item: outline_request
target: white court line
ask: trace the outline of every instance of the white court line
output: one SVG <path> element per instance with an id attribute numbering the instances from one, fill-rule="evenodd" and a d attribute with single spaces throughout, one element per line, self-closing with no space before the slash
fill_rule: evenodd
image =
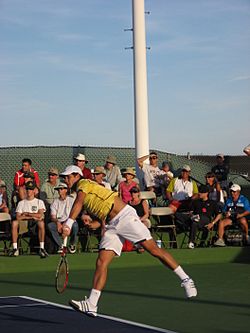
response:
<path id="1" fill-rule="evenodd" d="M 98 317 L 119 322 L 143 328 L 154 330 L 158 332 L 167 333 L 179 333 L 177 332 L 159 328 L 152 326 L 135 322 L 118 318 L 106 315 L 104 315 L 98 314 Z M 58 307 L 75 311 L 71 307 L 60 304 L 55 303 L 46 301 L 39 299 L 34 298 L 26 296 L 16 296 L 22 298 L 35 301 L 46 304 L 52 305 Z"/>

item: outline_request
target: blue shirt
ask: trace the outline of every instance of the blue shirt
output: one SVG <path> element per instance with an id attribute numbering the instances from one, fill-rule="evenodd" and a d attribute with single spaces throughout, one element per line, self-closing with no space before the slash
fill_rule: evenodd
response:
<path id="1" fill-rule="evenodd" d="M 240 195 L 237 201 L 233 201 L 231 197 L 227 199 L 225 204 L 223 208 L 223 212 L 227 212 L 227 211 L 231 210 L 234 212 L 238 213 L 242 213 L 246 211 L 249 211 L 250 213 L 250 205 L 248 200 L 245 196 L 241 195 Z"/>

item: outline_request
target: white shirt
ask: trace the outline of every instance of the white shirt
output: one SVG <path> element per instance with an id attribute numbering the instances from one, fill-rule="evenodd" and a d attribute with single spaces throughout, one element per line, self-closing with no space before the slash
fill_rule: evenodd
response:
<path id="1" fill-rule="evenodd" d="M 149 164 L 143 163 L 143 165 L 142 169 L 144 173 L 144 179 L 146 187 L 151 187 L 156 185 L 155 182 L 155 180 L 156 176 L 160 175 L 162 171 L 158 166 L 155 167 Z"/>
<path id="2" fill-rule="evenodd" d="M 186 180 L 188 181 L 183 181 L 183 179 L 181 179 L 177 178 L 175 182 L 174 188 L 174 192 L 172 194 L 173 199 L 176 200 L 185 200 L 193 195 L 193 185 L 192 181 Z"/>
<path id="3" fill-rule="evenodd" d="M 67 220 L 69 216 L 70 212 L 75 200 L 76 199 L 70 196 L 67 196 L 65 200 L 61 200 L 58 198 L 54 200 L 50 207 L 51 213 L 52 216 L 56 216 L 56 217 L 60 223 L 61 221 L 61 223 Z"/>
<path id="4" fill-rule="evenodd" d="M 35 198 L 31 200 L 25 199 L 20 201 L 17 206 L 16 213 L 36 213 L 40 210 L 46 211 L 46 209 L 43 201 L 39 199 Z"/>

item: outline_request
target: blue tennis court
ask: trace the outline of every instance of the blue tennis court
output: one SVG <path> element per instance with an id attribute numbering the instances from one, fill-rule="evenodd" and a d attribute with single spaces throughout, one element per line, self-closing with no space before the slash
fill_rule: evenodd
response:
<path id="1" fill-rule="evenodd" d="M 14 297 L 0 297 L 0 315 L 1 331 L 5 331 L 11 333 L 21 332 L 30 333 L 28 332 L 37 333 L 58 333 L 63 331 L 72 333 L 77 332 L 114 333 L 152 333 L 156 332 L 177 333 L 175 332 L 124 320 L 103 315 L 99 315 L 95 318 L 89 317 L 73 310 L 70 307 L 24 296 L 16 296 Z"/>

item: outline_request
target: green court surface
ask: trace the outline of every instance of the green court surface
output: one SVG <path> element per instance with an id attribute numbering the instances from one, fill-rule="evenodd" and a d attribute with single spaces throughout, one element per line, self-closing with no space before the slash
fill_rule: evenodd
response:
<path id="1" fill-rule="evenodd" d="M 179 279 L 169 270 L 162 266 L 158 261 L 147 254 L 123 253 L 121 258 L 115 258 L 110 268 L 107 285 L 99 303 L 99 312 L 112 316 L 179 332 L 202 333 L 200 332 L 237 333 L 250 332 L 250 248 L 226 247 L 228 248 L 212 248 L 189 250 L 169 250 L 196 282 L 199 294 L 196 299 L 187 300 L 181 287 Z M 70 279 L 68 289 L 61 295 L 57 294 L 54 287 L 55 270 L 59 259 L 59 255 L 54 255 L 44 260 L 35 255 L 25 255 L 14 258 L 0 256 L 0 296 L 28 296 L 58 303 L 66 304 L 70 298 L 80 299 L 89 293 L 97 254 L 85 253 L 87 254 L 76 254 L 68 256 L 70 267 Z"/>

